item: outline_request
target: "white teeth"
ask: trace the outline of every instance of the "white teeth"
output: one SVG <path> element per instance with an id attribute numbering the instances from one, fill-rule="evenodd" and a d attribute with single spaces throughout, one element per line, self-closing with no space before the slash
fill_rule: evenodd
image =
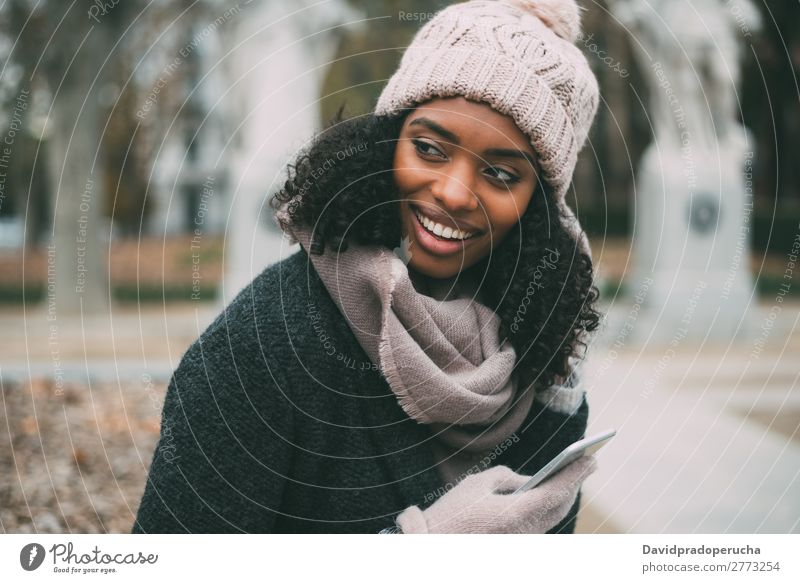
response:
<path id="1" fill-rule="evenodd" d="M 445 238 L 464 240 L 471 238 L 474 234 L 442 225 L 431 220 L 423 215 L 418 211 L 414 211 L 420 221 L 427 230 Z"/>

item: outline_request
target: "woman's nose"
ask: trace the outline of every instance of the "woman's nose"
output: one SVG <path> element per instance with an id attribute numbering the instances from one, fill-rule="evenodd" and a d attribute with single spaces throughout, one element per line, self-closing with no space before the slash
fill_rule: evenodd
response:
<path id="1" fill-rule="evenodd" d="M 478 201 L 473 189 L 473 173 L 466 162 L 461 164 L 452 164 L 448 170 L 441 173 L 432 187 L 432 195 L 445 207 L 451 210 L 473 210 L 477 208 Z"/>

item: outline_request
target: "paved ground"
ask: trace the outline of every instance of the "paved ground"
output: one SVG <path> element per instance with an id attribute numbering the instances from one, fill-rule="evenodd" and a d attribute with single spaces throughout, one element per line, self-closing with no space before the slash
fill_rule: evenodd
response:
<path id="1" fill-rule="evenodd" d="M 600 467 L 584 486 L 587 509 L 579 526 L 583 532 L 692 533 L 800 533 L 800 371 L 800 305 L 784 305 L 762 351 L 754 353 L 752 340 L 728 347 L 683 345 L 673 353 L 666 347 L 612 352 L 611 344 L 623 313 L 610 313 L 608 328 L 593 346 L 587 374 L 591 408 L 589 433 L 615 426 L 619 434 L 599 453 Z M 768 305 L 756 307 L 756 322 L 768 319 Z"/>
<path id="2" fill-rule="evenodd" d="M 629 347 L 612 354 L 609 347 L 624 314 L 622 309 L 612 308 L 602 333 L 592 347 L 587 377 L 591 411 L 589 432 L 615 426 L 620 433 L 600 454 L 600 468 L 584 485 L 584 507 L 578 523 L 578 532 L 800 532 L 800 390 L 798 386 L 800 343 L 800 304 L 785 305 L 759 358 L 753 358 L 751 343 L 728 347 L 684 344 L 666 359 L 665 349 Z M 2 389 L 0 468 L 0 530 L 7 532 L 127 532 L 133 518 L 157 435 L 160 406 L 165 384 L 186 347 L 218 312 L 219 306 L 187 303 L 164 312 L 158 308 L 114 310 L 113 317 L 58 321 L 54 338 L 43 311 L 0 311 L 0 378 Z M 766 317 L 767 306 L 757 307 L 756 320 Z"/>

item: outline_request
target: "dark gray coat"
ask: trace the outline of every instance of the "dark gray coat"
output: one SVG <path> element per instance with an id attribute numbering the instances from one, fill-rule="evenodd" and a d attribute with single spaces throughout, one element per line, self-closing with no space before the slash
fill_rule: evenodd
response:
<path id="1" fill-rule="evenodd" d="M 384 378 L 375 370 L 308 260 L 306 252 L 302 250 L 265 270 L 235 299 L 188 350 L 173 375 L 164 401 L 161 432 L 133 532 L 252 533 L 374 533 L 393 524 L 393 519 L 409 505 L 429 506 L 445 489 L 437 473 L 429 443 L 430 429 L 407 417 Z M 589 409 L 584 399 L 576 414 L 555 413 L 536 401 L 515 442 L 501 448 L 488 466 L 504 464 L 521 473 L 532 474 L 567 445 L 583 437 Z M 579 499 L 565 520 L 549 532 L 572 533 Z"/>

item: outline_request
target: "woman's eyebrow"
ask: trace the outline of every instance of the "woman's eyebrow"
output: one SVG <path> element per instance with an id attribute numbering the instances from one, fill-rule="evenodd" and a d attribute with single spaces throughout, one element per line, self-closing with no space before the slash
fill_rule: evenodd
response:
<path id="1" fill-rule="evenodd" d="M 458 145 L 459 141 L 458 137 L 453 133 L 447 130 L 437 123 L 430 119 L 425 117 L 419 117 L 410 122 L 408 126 L 417 125 L 422 125 L 439 134 L 452 143 Z"/>
<path id="2" fill-rule="evenodd" d="M 534 158 L 527 152 L 515 149 L 492 148 L 484 151 L 484 157 L 510 157 L 524 159 L 530 163 L 532 167 L 536 167 Z"/>

